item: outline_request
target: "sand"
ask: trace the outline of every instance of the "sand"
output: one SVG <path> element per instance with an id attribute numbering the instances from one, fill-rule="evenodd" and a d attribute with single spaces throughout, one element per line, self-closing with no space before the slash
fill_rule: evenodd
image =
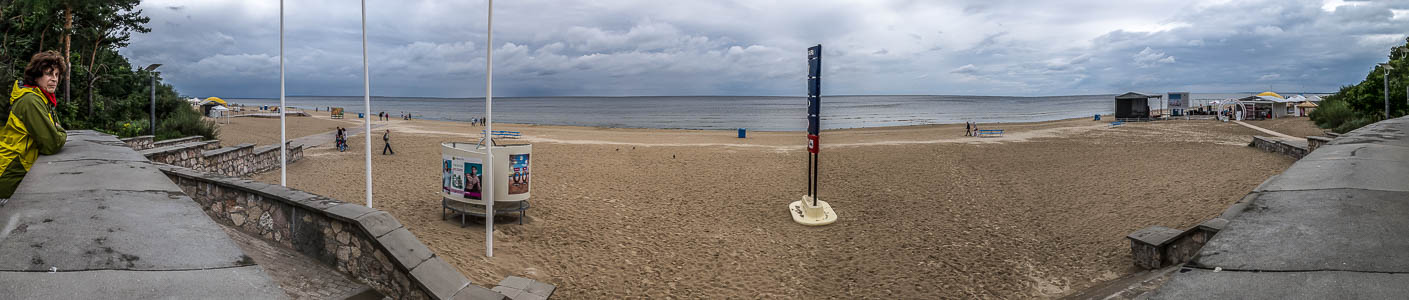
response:
<path id="1" fill-rule="evenodd" d="M 224 123 L 228 120 L 223 118 L 217 120 L 222 127 L 219 134 L 222 145 L 230 146 L 245 143 L 252 143 L 258 146 L 278 144 L 279 138 L 279 121 L 277 117 L 272 118 L 252 117 L 233 117 L 228 119 L 229 124 Z M 338 127 L 357 127 L 362 125 L 362 120 L 354 118 L 336 120 L 328 118 L 328 112 L 310 112 L 314 116 L 288 116 L 284 119 L 287 124 L 285 135 L 290 139 L 316 134 L 333 131 Z M 377 124 L 386 123 L 378 120 Z"/>
<path id="2" fill-rule="evenodd" d="M 478 129 L 459 122 L 388 120 L 395 155 L 373 155 L 375 208 L 391 212 L 427 245 L 477 284 L 490 285 L 512 274 L 556 284 L 558 298 L 1055 298 L 1134 271 L 1125 234 L 1152 225 L 1186 228 L 1213 217 L 1270 176 L 1285 170 L 1294 160 L 1246 146 L 1255 131 L 1235 124 L 1204 120 L 1131 123 L 1116 128 L 1085 119 L 1020 124 L 983 124 L 986 129 L 1008 129 L 1007 138 L 963 138 L 962 124 L 825 131 L 822 136 L 820 198 L 830 202 L 841 219 L 826 227 L 805 227 L 792 222 L 786 207 L 805 193 L 805 138 L 800 132 L 749 132 L 749 139 L 736 139 L 733 131 L 627 129 L 518 125 L 495 126 L 496 130 L 520 130 L 534 146 L 532 207 L 523 226 L 506 217 L 495 226 L 495 257 L 486 259 L 484 226 L 441 220 L 438 193 L 440 182 L 440 141 L 470 141 Z M 354 137 L 349 152 L 316 146 L 288 170 L 290 186 L 354 203 L 363 203 L 363 148 Z M 223 133 L 249 140 L 267 139 L 268 125 L 243 122 L 224 127 Z M 256 175 L 258 181 L 277 183 L 278 171 Z M 312 127 L 336 123 L 315 115 Z"/>

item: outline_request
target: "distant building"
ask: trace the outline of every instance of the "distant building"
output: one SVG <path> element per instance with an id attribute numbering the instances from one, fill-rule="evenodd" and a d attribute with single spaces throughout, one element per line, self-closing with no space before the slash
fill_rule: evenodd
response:
<path id="1" fill-rule="evenodd" d="M 1162 99 L 1163 95 L 1152 95 L 1133 92 L 1128 92 L 1115 97 L 1115 112 L 1114 116 L 1119 120 L 1130 119 L 1147 120 L 1151 119 L 1151 111 L 1149 103 L 1149 99 Z"/>

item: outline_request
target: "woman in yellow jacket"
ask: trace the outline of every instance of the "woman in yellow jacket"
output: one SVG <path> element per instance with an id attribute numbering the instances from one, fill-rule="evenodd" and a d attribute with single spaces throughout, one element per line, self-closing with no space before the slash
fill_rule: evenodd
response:
<path id="1" fill-rule="evenodd" d="M 0 169 L 0 198 L 7 199 L 11 197 L 37 158 L 39 154 L 49 155 L 57 153 L 66 142 L 66 133 L 54 117 L 54 110 L 57 104 L 57 100 L 54 95 L 59 79 L 65 68 L 62 58 L 57 52 L 47 51 L 35 54 L 23 72 L 23 82 L 16 82 L 10 97 L 10 110 L 7 121 L 0 131 Z"/>

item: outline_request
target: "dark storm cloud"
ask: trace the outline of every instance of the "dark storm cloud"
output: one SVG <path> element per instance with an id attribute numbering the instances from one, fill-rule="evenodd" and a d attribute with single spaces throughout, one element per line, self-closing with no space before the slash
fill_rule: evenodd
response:
<path id="1" fill-rule="evenodd" d="M 500 1 L 495 6 L 494 66 L 496 96 L 587 95 L 801 95 L 806 47 L 823 43 L 827 94 L 944 94 L 1045 95 L 1177 90 L 1228 92 L 1266 89 L 1326 91 L 1359 80 L 1375 62 L 1384 61 L 1388 47 L 1403 43 L 1409 23 L 1406 2 L 1272 1 L 1170 1 L 1165 3 L 982 1 L 967 3 L 934 3 L 926 1 L 559 1 Z M 158 1 L 142 4 L 154 32 L 134 36 L 131 46 L 123 51 L 135 64 L 163 63 L 164 78 L 189 96 L 277 97 L 279 72 L 278 1 Z M 484 1 L 374 1 L 368 1 L 368 40 L 374 95 L 476 97 L 483 95 L 486 42 Z M 355 1 L 288 1 L 286 8 L 285 48 L 288 95 L 361 95 L 362 75 L 360 12 Z"/>

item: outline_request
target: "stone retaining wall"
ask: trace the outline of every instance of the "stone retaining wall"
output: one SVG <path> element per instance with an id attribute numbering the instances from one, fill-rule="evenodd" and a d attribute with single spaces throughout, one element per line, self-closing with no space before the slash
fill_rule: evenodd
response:
<path id="1" fill-rule="evenodd" d="M 119 140 L 127 145 L 131 149 L 139 151 L 148 149 L 153 148 L 154 136 L 148 135 L 139 136 L 121 139 Z"/>
<path id="2" fill-rule="evenodd" d="M 202 154 L 210 144 L 214 144 L 218 145 L 218 141 L 206 141 L 204 142 L 196 142 L 158 147 L 139 151 L 139 153 L 151 161 L 161 163 L 190 168 L 202 168 L 204 165 Z"/>
<path id="3" fill-rule="evenodd" d="M 1333 139 L 1332 137 L 1314 136 L 1308 136 L 1306 137 L 1308 144 L 1308 152 L 1313 151 L 1321 146 L 1331 142 Z"/>
<path id="4" fill-rule="evenodd" d="M 1268 137 L 1258 136 L 1254 136 L 1252 141 L 1249 146 L 1257 147 L 1265 151 L 1283 154 L 1299 160 L 1300 159 L 1310 152 L 1307 146 L 1290 144 L 1281 140 Z"/>
<path id="5" fill-rule="evenodd" d="M 142 155 L 152 161 L 161 163 L 231 176 L 242 176 L 276 169 L 279 165 L 278 146 L 267 146 L 255 148 L 253 144 L 243 144 L 231 147 L 212 149 L 211 145 L 219 145 L 219 140 L 172 145 L 139 151 Z M 287 148 L 288 152 L 287 159 L 290 163 L 300 160 L 303 156 L 302 145 Z"/>
<path id="6" fill-rule="evenodd" d="M 230 147 L 226 147 L 214 150 L 210 150 L 202 152 L 203 161 L 201 166 L 193 169 L 230 176 L 239 176 L 252 173 L 253 169 L 249 158 L 253 156 L 254 145 L 247 143 Z"/>
<path id="7" fill-rule="evenodd" d="M 279 166 L 279 149 L 278 145 L 269 145 L 260 147 L 254 149 L 250 167 L 251 167 L 254 173 L 264 172 L 277 169 Z M 303 157 L 303 145 L 291 146 L 286 142 L 287 155 L 286 159 L 290 162 L 295 162 Z"/>
<path id="8" fill-rule="evenodd" d="M 201 136 L 190 136 L 187 137 L 157 141 L 153 141 L 151 148 L 157 148 L 182 144 L 202 141 L 204 138 Z M 219 147 L 218 143 L 215 147 Z"/>
<path id="9" fill-rule="evenodd" d="M 174 166 L 161 166 L 162 171 L 201 207 L 214 220 L 278 245 L 292 249 L 332 267 L 394 299 L 447 299 L 451 298 L 504 299 L 504 295 L 473 284 L 453 267 L 434 254 L 389 213 L 293 189 Z"/>

